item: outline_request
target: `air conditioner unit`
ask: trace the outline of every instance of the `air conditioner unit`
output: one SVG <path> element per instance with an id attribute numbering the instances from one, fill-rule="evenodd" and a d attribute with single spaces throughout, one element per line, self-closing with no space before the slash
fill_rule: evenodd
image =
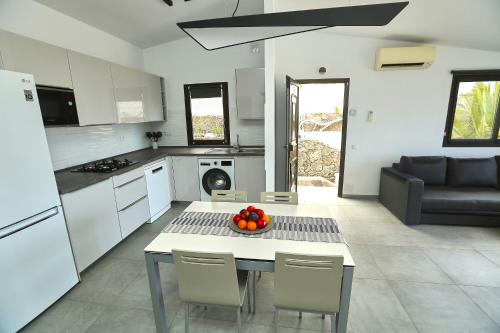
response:
<path id="1" fill-rule="evenodd" d="M 419 69 L 424 69 L 430 66 L 434 61 L 436 53 L 435 47 L 427 46 L 422 47 L 412 47 L 390 48 L 381 48 L 376 52 L 375 70 L 379 71 L 392 70 Z"/>

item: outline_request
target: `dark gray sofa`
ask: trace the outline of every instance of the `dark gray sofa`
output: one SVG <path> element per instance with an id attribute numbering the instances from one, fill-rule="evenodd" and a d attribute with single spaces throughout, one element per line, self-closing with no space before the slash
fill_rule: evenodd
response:
<path id="1" fill-rule="evenodd" d="M 424 224 L 438 224 L 488 226 L 500 226 L 500 157 L 482 158 L 453 158 L 441 156 L 422 156 L 414 157 L 402 156 L 399 163 L 395 163 L 392 167 L 382 168 L 380 182 L 380 202 L 404 223 L 409 225 Z"/>

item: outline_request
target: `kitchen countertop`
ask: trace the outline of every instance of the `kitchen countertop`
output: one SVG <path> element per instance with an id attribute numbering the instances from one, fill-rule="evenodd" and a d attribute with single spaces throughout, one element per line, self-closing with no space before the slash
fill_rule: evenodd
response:
<path id="1" fill-rule="evenodd" d="M 125 168 L 113 172 L 105 173 L 70 172 L 79 166 L 75 166 L 55 172 L 55 175 L 59 193 L 64 194 L 76 191 L 108 179 L 114 176 L 122 174 L 162 158 L 169 156 L 195 156 L 209 158 L 244 156 L 264 156 L 264 148 L 261 147 L 247 151 L 238 152 L 230 149 L 231 147 L 160 147 L 155 150 L 150 148 L 139 150 L 112 157 L 119 158 L 128 159 L 137 163 Z"/>

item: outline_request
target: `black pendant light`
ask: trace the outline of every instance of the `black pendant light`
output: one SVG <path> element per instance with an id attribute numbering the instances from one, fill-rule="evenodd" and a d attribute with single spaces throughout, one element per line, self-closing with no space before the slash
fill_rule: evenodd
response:
<path id="1" fill-rule="evenodd" d="M 193 21 L 177 23 L 180 28 L 206 50 L 213 50 L 288 35 L 338 26 L 383 26 L 387 24 L 407 6 L 409 2 L 402 2 L 366 5 L 318 9 L 250 15 Z"/>

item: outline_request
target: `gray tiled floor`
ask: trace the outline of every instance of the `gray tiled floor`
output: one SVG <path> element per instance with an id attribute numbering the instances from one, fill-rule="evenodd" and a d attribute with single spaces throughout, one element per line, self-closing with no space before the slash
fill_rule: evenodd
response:
<path id="1" fill-rule="evenodd" d="M 412 227 L 405 226 L 376 201 L 340 199 L 330 206 L 350 244 L 356 263 L 349 320 L 349 332 L 500 332 L 500 228 L 489 228 L 423 225 Z M 143 255 L 143 249 L 161 230 L 168 222 L 185 208 L 186 204 L 178 203 L 156 223 L 142 227 L 83 274 L 81 283 L 26 328 L 24 332 L 48 333 L 67 332 L 154 332 L 154 322 Z M 271 332 L 273 285 L 273 275 L 265 272 L 258 286 L 256 314 L 243 313 L 244 333 Z M 192 332 L 234 332 L 234 310 L 216 307 L 193 307 L 190 312 Z M 179 300 L 175 272 L 171 265 L 160 265 L 163 289 L 168 301 L 167 312 L 172 332 L 183 332 L 184 308 Z M 328 331 L 330 320 L 315 314 L 305 314 L 300 320 L 296 313 L 283 311 L 280 314 L 280 332 L 289 333 Z"/>

